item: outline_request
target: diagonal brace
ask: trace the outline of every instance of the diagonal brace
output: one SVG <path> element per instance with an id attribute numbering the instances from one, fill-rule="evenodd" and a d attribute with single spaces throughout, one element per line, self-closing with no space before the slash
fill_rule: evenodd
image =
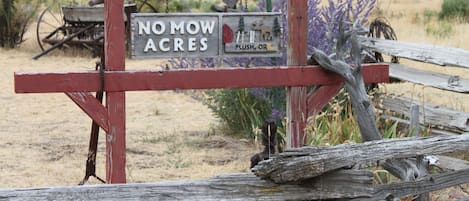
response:
<path id="1" fill-rule="evenodd" d="M 108 112 L 106 108 L 89 92 L 66 92 L 65 94 L 74 102 L 96 123 L 107 133 L 109 132 L 109 123 Z"/>

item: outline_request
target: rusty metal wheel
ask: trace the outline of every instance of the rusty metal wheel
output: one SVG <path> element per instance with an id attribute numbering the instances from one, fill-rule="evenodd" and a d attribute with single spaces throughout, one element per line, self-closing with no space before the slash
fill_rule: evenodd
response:
<path id="1" fill-rule="evenodd" d="M 50 41 L 60 41 L 64 39 L 67 34 L 65 28 L 64 30 L 65 24 L 62 11 L 60 3 L 54 3 L 42 11 L 38 19 L 36 29 L 36 34 L 37 40 L 39 47 L 43 51 L 54 44 Z"/>

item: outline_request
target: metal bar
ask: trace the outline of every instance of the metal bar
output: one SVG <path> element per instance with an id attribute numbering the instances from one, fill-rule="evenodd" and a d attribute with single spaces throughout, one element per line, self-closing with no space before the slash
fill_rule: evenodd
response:
<path id="1" fill-rule="evenodd" d="M 303 0 L 288 0 L 288 47 L 287 52 L 288 54 L 287 65 L 292 66 L 294 65 L 303 66 L 307 65 L 307 25 L 308 21 L 307 10 L 308 8 L 307 1 Z M 287 148 L 300 147 L 306 143 L 306 139 L 304 133 L 304 129 L 306 125 L 307 115 L 306 113 L 307 109 L 307 89 L 304 87 L 288 87 L 287 90 Z"/>
<path id="2" fill-rule="evenodd" d="M 126 147 L 125 138 L 126 133 L 125 128 L 125 92 L 107 92 L 106 95 L 107 107 L 109 118 L 110 132 L 107 133 L 106 140 L 106 179 L 107 183 L 126 183 L 126 174 L 125 170 L 126 158 L 125 151 Z M 105 60 L 105 67 L 111 71 L 125 71 L 125 35 L 124 16 L 123 12 L 124 8 L 124 0 L 105 0 L 104 9 L 105 13 L 105 46 L 104 50 Z"/>
<path id="3" fill-rule="evenodd" d="M 80 34 L 81 34 L 95 26 L 93 23 L 92 25 L 90 25 L 77 32 L 74 33 L 65 39 L 60 42 L 55 44 L 51 47 L 47 49 L 41 53 L 33 57 L 34 60 L 36 60 L 52 51 L 53 50 L 61 46 L 69 41 L 70 41 L 74 38 Z"/>
<path id="4" fill-rule="evenodd" d="M 99 136 L 99 127 L 98 122 L 94 121 L 93 119 L 92 123 L 90 135 L 89 146 L 88 154 L 86 163 L 85 176 L 81 182 L 78 184 L 81 185 L 85 184 L 88 180 L 90 176 L 94 176 L 95 177 L 99 180 L 104 182 L 101 178 L 96 175 L 96 161 L 97 151 Z M 102 104 L 104 92 L 102 91 L 98 91 L 100 92 L 96 92 L 96 100 Z"/>
<path id="5" fill-rule="evenodd" d="M 270 67 L 248 68 L 235 68 L 188 70 L 168 71 L 105 71 L 105 92 L 112 92 L 154 90 L 195 89 L 226 88 L 242 88 L 265 87 L 298 86 L 330 85 L 339 84 L 344 80 L 336 74 L 324 70 L 317 66 L 293 66 L 291 67 Z M 84 71 L 82 72 L 72 72 L 62 73 L 58 72 L 48 73 L 24 73 L 18 72 L 14 74 L 15 84 L 15 91 L 18 93 L 44 93 L 67 92 L 92 92 L 99 91 L 101 86 L 99 71 Z M 366 83 L 380 83 L 389 81 L 389 73 L 388 65 L 384 64 L 368 64 L 363 66 L 362 73 Z"/>
<path id="6" fill-rule="evenodd" d="M 103 39 L 101 38 L 97 38 L 99 39 L 91 40 L 75 40 L 67 41 L 66 45 L 99 45 L 103 45 L 103 42 L 99 42 L 100 39 Z M 43 42 L 53 45 L 59 43 L 60 43 L 64 40 L 50 39 L 44 39 Z"/>

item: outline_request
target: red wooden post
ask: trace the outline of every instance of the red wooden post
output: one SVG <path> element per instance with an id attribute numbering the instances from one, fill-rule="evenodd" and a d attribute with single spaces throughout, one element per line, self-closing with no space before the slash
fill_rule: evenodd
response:
<path id="1" fill-rule="evenodd" d="M 126 138 L 125 131 L 125 91 L 119 92 L 106 92 L 106 105 L 108 112 L 109 131 L 106 136 L 106 179 L 107 183 L 126 183 L 126 175 L 125 171 L 126 157 L 125 152 L 126 148 L 125 139 Z M 104 8 L 105 6 L 105 44 L 104 48 L 105 62 L 106 69 L 112 71 L 121 71 L 125 70 L 125 44 L 124 11 L 124 0 L 105 0 Z"/>
<path id="2" fill-rule="evenodd" d="M 305 66 L 307 63 L 307 34 L 308 14 L 307 16 L 308 6 L 307 1 L 303 0 L 288 0 L 288 7 L 288 57 L 287 64 L 290 66 L 296 65 L 297 66 Z M 306 125 L 307 115 L 306 113 L 307 109 L 307 92 L 306 87 L 287 87 L 287 148 L 298 147 L 304 145 L 306 142 L 306 138 L 304 134 L 304 129 Z"/>

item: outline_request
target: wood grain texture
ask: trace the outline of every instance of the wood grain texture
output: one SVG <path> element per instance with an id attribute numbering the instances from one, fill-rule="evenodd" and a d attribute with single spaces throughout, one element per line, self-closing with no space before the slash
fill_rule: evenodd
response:
<path id="1" fill-rule="evenodd" d="M 105 201 L 118 200 L 202 200 L 207 201 L 230 200 L 248 201 L 261 200 L 308 200 L 338 198 L 370 197 L 373 193 L 372 175 L 369 171 L 349 170 L 340 170 L 300 185 L 294 184 L 279 185 L 268 181 L 262 180 L 252 174 L 232 174 L 222 175 L 208 180 L 163 182 L 157 183 L 128 184 L 124 185 L 115 184 L 86 186 L 66 187 L 33 188 L 29 189 L 0 189 L 0 200 L 18 201 L 65 200 L 101 200 Z"/>
<path id="2" fill-rule="evenodd" d="M 106 183 L 126 183 L 126 174 L 125 170 L 126 160 L 126 128 L 125 124 L 126 120 L 125 107 L 125 92 L 110 92 L 106 91 L 106 104 L 109 120 L 109 131 L 106 136 Z M 124 16 L 123 12 L 124 8 L 124 0 L 104 0 L 105 32 L 105 44 L 104 48 L 105 62 L 105 69 L 112 71 L 125 71 L 125 37 Z"/>
<path id="3" fill-rule="evenodd" d="M 306 66 L 307 62 L 307 40 L 308 32 L 307 28 L 308 22 L 308 2 L 303 0 L 288 0 L 288 11 L 287 15 L 288 23 L 288 30 L 287 65 L 292 66 L 298 65 L 301 66 Z M 287 104 L 286 107 L 286 119 L 287 117 L 286 134 L 287 138 L 286 145 L 287 148 L 298 147 L 303 146 L 306 142 L 306 137 L 304 131 L 307 119 L 307 89 L 304 87 L 288 87 L 286 93 Z"/>
<path id="4" fill-rule="evenodd" d="M 333 85 L 343 82 L 342 78 L 317 66 L 293 66 L 289 67 L 267 67 L 245 68 L 201 69 L 191 69 L 172 71 L 134 71 L 130 70 L 124 71 L 105 71 L 105 92 L 131 91 L 152 90 L 195 89 L 226 88 L 240 88 L 263 87 L 291 86 Z M 64 92 L 92 92 L 99 91 L 101 87 L 100 74 L 98 71 L 84 71 L 80 72 L 17 72 L 14 74 L 15 82 L 15 93 L 41 93 Z M 389 66 L 386 64 L 370 64 L 363 67 L 362 73 L 366 83 L 380 83 L 389 81 Z"/>
<path id="5" fill-rule="evenodd" d="M 339 93 L 343 86 L 343 83 L 339 84 L 333 85 L 325 85 L 321 86 L 314 91 L 312 93 L 308 94 L 307 105 L 307 117 L 313 116 L 320 112 L 329 101 L 333 98 Z"/>
<path id="6" fill-rule="evenodd" d="M 361 44 L 365 48 L 388 55 L 393 56 L 429 63 L 445 66 L 453 66 L 458 67 L 469 68 L 469 51 L 463 49 L 431 45 L 420 44 L 391 40 L 380 39 L 372 38 L 360 37 Z"/>
<path id="7" fill-rule="evenodd" d="M 452 171 L 456 170 L 460 170 L 469 169 L 469 161 L 463 160 L 456 158 L 440 155 L 436 155 L 436 158 L 437 156 L 439 162 L 437 166 L 445 170 L 452 170 Z"/>
<path id="8" fill-rule="evenodd" d="M 459 78 L 458 77 L 456 81 L 456 75 L 451 75 L 440 73 L 422 70 L 417 69 L 398 64 L 390 64 L 389 74 L 390 72 L 390 77 L 405 81 L 432 87 L 449 91 L 464 93 L 469 93 L 469 80 L 463 78 Z"/>
<path id="9" fill-rule="evenodd" d="M 400 198 L 434 191 L 466 183 L 469 183 L 469 169 L 465 169 L 463 170 L 451 171 L 439 174 L 434 174 L 421 178 L 416 181 L 410 181 L 384 185 L 377 187 L 376 191 L 373 198 L 360 200 L 383 200 L 383 198 Z"/>
<path id="10" fill-rule="evenodd" d="M 107 133 L 109 132 L 109 131 L 108 113 L 106 109 L 91 93 L 87 92 L 67 92 L 66 95 L 76 104 L 95 122 Z"/>
<path id="11" fill-rule="evenodd" d="M 429 125 L 433 127 L 442 127 L 447 130 L 457 132 L 465 132 L 469 131 L 469 113 L 458 111 L 453 110 L 439 106 L 434 105 L 429 103 L 422 103 L 418 101 L 407 98 L 401 97 L 391 97 L 387 96 L 382 101 L 382 109 L 389 110 L 410 117 L 410 111 L 412 104 L 419 105 L 420 109 L 420 116 L 419 118 L 420 124 Z"/>
<path id="12" fill-rule="evenodd" d="M 253 168 L 254 173 L 259 176 L 266 179 L 270 179 L 277 183 L 282 183 L 298 181 L 313 178 L 326 172 L 332 171 L 340 168 L 352 166 L 355 164 L 365 162 L 374 162 L 379 160 L 394 159 L 402 159 L 424 155 L 439 154 L 454 151 L 469 149 L 469 134 L 462 134 L 464 135 L 408 138 L 372 141 L 361 144 L 346 144 L 333 147 L 307 147 L 288 150 L 272 159 L 263 161 Z"/>

